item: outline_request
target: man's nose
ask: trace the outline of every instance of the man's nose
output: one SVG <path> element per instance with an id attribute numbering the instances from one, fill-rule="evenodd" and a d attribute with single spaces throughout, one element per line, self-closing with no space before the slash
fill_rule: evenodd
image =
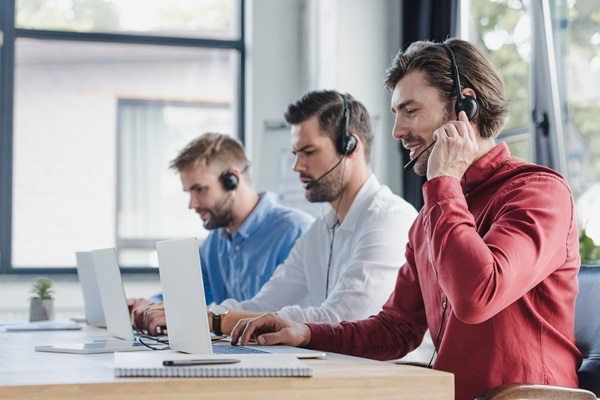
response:
<path id="1" fill-rule="evenodd" d="M 293 167 L 293 171 L 296 172 L 301 172 L 305 170 L 305 168 L 304 164 L 301 160 L 301 158 L 298 154 L 297 156 L 296 154 Z"/>
<path id="2" fill-rule="evenodd" d="M 401 113 L 400 113 L 395 116 L 394 125 L 392 133 L 392 136 L 396 139 L 401 139 L 405 137 L 410 134 L 410 130 L 407 123 L 405 119 L 403 118 Z"/>
<path id="3" fill-rule="evenodd" d="M 191 209 L 195 209 L 199 207 L 199 203 L 198 201 L 194 195 L 190 195 L 190 198 L 188 208 Z"/>

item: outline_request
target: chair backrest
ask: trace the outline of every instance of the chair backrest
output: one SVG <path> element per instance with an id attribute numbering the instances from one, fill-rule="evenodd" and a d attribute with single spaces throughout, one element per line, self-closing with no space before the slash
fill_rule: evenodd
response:
<path id="1" fill-rule="evenodd" d="M 578 275 L 579 285 L 579 292 L 576 299 L 575 314 L 575 331 L 576 343 L 583 356 L 583 362 L 578 372 L 579 380 L 579 386 L 584 389 L 590 390 L 600 397 L 600 265 L 596 266 L 582 266 Z"/>

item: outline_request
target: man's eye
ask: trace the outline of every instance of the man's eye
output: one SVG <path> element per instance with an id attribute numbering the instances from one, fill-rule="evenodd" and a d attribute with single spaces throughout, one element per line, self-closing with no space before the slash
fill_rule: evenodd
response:
<path id="1" fill-rule="evenodd" d="M 407 117 L 409 117 L 413 116 L 416 111 L 417 110 L 411 109 L 406 109 L 406 113 L 405 111 Z"/>

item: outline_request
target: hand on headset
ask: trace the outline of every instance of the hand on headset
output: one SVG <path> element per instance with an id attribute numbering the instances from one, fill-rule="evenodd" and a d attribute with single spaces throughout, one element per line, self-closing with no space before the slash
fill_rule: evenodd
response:
<path id="1" fill-rule="evenodd" d="M 449 121 L 433 132 L 433 139 L 436 143 L 429 157 L 427 172 L 427 178 L 431 179 L 438 176 L 453 176 L 460 180 L 469 166 L 472 164 L 479 150 L 477 139 L 473 128 L 464 111 L 461 111 L 458 116 L 458 120 L 453 120 Z"/>

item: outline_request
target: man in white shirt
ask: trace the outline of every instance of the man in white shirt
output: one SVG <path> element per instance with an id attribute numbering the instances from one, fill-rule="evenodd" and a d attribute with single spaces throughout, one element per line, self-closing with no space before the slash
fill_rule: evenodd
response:
<path id="1" fill-rule="evenodd" d="M 377 314 L 393 290 L 399 267 L 405 262 L 402 248 L 407 241 L 409 228 L 418 213 L 409 203 L 394 194 L 373 175 L 369 164 L 371 144 L 373 139 L 369 115 L 365 107 L 351 96 L 333 91 L 315 91 L 307 94 L 289 106 L 285 115 L 287 122 L 291 124 L 293 151 L 296 157 L 294 168 L 305 186 L 307 199 L 312 202 L 328 202 L 332 208 L 327 214 L 317 219 L 308 231 L 298 239 L 285 262 L 277 267 L 274 274 L 253 298 L 243 301 L 228 299 L 210 308 L 209 319 L 213 331 L 218 334 L 230 333 L 239 319 L 256 316 L 268 312 L 275 312 L 285 318 L 300 322 L 326 322 L 353 321 Z M 164 314 L 160 309 L 145 316 L 145 325 L 150 332 L 165 323 Z M 428 338 L 429 348 L 423 350 L 423 356 L 413 361 L 426 361 L 434 349 Z"/>

